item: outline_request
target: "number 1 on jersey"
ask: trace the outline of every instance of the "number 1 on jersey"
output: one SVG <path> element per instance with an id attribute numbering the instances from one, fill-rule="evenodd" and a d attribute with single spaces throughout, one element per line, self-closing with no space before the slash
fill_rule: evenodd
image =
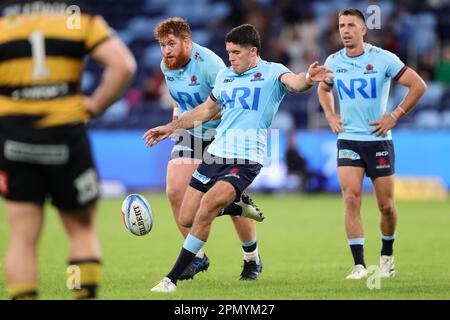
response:
<path id="1" fill-rule="evenodd" d="M 49 70 L 46 64 L 45 40 L 43 33 L 39 31 L 35 31 L 30 34 L 29 38 L 29 42 L 31 43 L 33 62 L 33 66 L 32 77 L 34 79 L 38 79 L 45 78 L 49 76 Z"/>

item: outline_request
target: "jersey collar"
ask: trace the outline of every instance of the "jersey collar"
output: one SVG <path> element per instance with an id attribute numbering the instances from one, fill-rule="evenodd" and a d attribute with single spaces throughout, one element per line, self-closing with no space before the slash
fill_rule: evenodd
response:
<path id="1" fill-rule="evenodd" d="M 250 69 L 249 69 L 243 73 L 238 75 L 239 74 L 237 74 L 231 69 L 235 76 L 245 76 L 253 72 L 264 62 L 265 62 L 264 60 L 260 58 L 259 62 L 253 67 Z"/>
<path id="2" fill-rule="evenodd" d="M 364 43 L 363 52 L 360 54 L 356 56 L 348 56 L 347 53 L 346 49 L 344 47 L 344 53 L 346 57 L 351 59 L 356 58 L 363 56 L 366 52 L 367 47 L 368 47 L 367 43 Z"/>

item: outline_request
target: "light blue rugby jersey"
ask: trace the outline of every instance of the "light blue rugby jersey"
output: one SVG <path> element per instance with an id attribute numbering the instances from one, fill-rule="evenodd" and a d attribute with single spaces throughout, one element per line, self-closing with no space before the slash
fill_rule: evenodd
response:
<path id="1" fill-rule="evenodd" d="M 178 105 L 180 112 L 180 117 L 185 112 L 193 109 L 207 99 L 213 88 L 217 73 L 222 69 L 226 67 L 221 58 L 212 51 L 193 42 L 193 45 L 190 60 L 183 68 L 176 70 L 170 70 L 165 67 L 162 60 L 160 66 L 163 73 L 171 96 Z M 200 138 L 208 136 L 214 135 L 215 131 L 210 129 L 215 129 L 218 125 L 220 121 L 213 121 L 213 120 L 203 124 L 201 128 L 199 127 L 188 130 L 190 134 Z"/>
<path id="2" fill-rule="evenodd" d="M 330 82 L 336 89 L 339 97 L 341 118 L 345 121 L 344 127 L 344 132 L 338 135 L 338 139 L 354 140 L 359 141 L 368 141 L 391 140 L 392 135 L 390 130 L 385 137 L 378 137 L 374 134 L 369 134 L 374 127 L 368 125 L 369 122 L 380 119 L 386 111 L 391 79 L 398 80 L 408 68 L 395 54 L 365 42 L 364 53 L 355 57 L 350 57 L 346 55 L 345 48 L 331 55 L 326 59 L 325 66 L 333 70 L 334 79 Z"/>
<path id="3" fill-rule="evenodd" d="M 232 68 L 222 69 L 217 76 L 211 98 L 221 105 L 222 118 L 217 130 L 216 138 L 210 146 L 208 152 L 216 156 L 224 158 L 250 160 L 262 164 L 264 160 L 266 146 L 267 130 L 270 126 L 281 102 L 288 89 L 279 79 L 282 74 L 292 72 L 281 64 L 261 60 L 256 67 L 249 70 L 240 75 L 236 74 Z"/>

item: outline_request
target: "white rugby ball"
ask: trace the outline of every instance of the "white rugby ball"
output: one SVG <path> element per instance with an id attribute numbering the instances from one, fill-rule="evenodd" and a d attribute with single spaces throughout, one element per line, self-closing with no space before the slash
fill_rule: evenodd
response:
<path id="1" fill-rule="evenodd" d="M 142 236 L 150 232 L 153 226 L 154 219 L 151 207 L 147 201 L 142 195 L 138 194 L 130 194 L 125 199 L 122 204 L 122 215 L 123 221 L 127 229 L 133 234 L 137 236 Z"/>

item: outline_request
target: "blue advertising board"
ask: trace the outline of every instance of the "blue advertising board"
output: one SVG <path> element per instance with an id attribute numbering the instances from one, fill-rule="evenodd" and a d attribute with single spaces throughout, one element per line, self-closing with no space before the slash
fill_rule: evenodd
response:
<path id="1" fill-rule="evenodd" d="M 170 158 L 170 152 L 174 142 L 168 139 L 151 148 L 147 148 L 141 138 L 143 131 L 91 131 L 90 136 L 94 154 L 101 179 L 106 180 L 120 181 L 128 189 L 165 189 L 167 163 Z M 396 174 L 401 175 L 426 176 L 441 176 L 449 190 L 450 188 L 450 131 L 438 131 L 434 132 L 420 131 L 395 131 L 394 136 L 394 142 L 396 154 Z M 339 192 L 339 184 L 337 178 L 336 155 L 336 136 L 328 131 L 297 131 L 296 136 L 297 151 L 306 159 L 309 170 L 318 172 L 326 178 L 325 191 Z M 270 142 L 268 148 L 277 159 L 270 159 L 279 166 L 284 166 L 284 154 L 287 143 L 287 137 L 281 131 L 275 135 L 278 143 Z M 370 180 L 365 179 L 364 186 L 366 190 L 371 187 Z M 279 171 L 279 176 L 284 171 Z"/>

